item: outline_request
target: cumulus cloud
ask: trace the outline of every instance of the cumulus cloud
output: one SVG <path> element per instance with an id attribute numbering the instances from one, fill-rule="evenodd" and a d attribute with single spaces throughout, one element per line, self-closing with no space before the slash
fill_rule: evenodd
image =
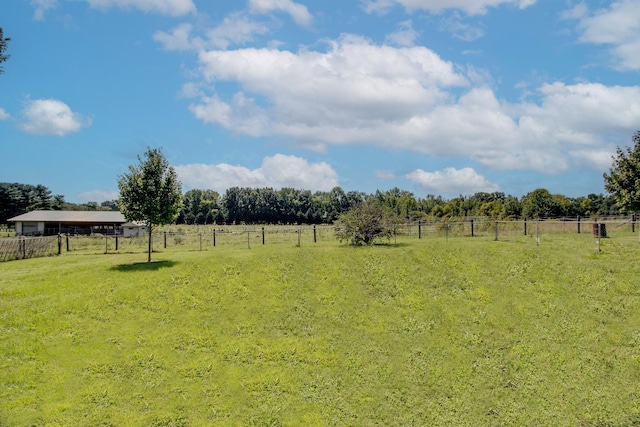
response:
<path id="1" fill-rule="evenodd" d="M 454 168 L 446 168 L 441 171 L 429 172 L 419 169 L 407 175 L 406 178 L 417 183 L 427 191 L 436 193 L 455 194 L 461 194 L 465 195 L 472 194 L 479 192 L 492 192 L 499 191 L 499 187 L 495 184 L 490 182 L 484 177 L 471 168 L 456 169 Z"/>
<path id="2" fill-rule="evenodd" d="M 4 109 L 0 108 L 0 121 L 2 121 L 7 120 L 11 118 L 10 114 L 5 111 Z"/>
<path id="3" fill-rule="evenodd" d="M 312 163 L 303 158 L 280 154 L 264 158 L 260 168 L 252 170 L 243 166 L 224 164 L 198 164 L 180 165 L 175 168 L 183 185 L 190 188 L 211 189 L 222 193 L 231 186 L 256 188 L 271 187 L 278 189 L 285 187 L 289 187 L 314 191 L 329 191 L 338 185 L 338 176 L 334 169 L 326 162 Z"/>
<path id="4" fill-rule="evenodd" d="M 636 0 L 620 0 L 613 2 L 607 9 L 600 9 L 590 12 L 585 4 L 581 4 L 566 12 L 563 17 L 578 20 L 578 28 L 581 34 L 580 41 L 584 43 L 598 44 L 609 46 L 611 55 L 614 60 L 614 67 L 624 70 L 640 70 L 640 58 L 638 54 L 640 46 L 640 3 Z"/>
<path id="5" fill-rule="evenodd" d="M 362 3 L 364 10 L 368 13 L 385 13 L 393 6 L 397 4 L 409 11 L 418 10 L 425 10 L 434 13 L 439 13 L 446 10 L 460 10 L 469 15 L 485 14 L 490 7 L 496 7 L 505 4 L 514 5 L 522 9 L 535 4 L 537 0 L 364 0 Z"/>
<path id="6" fill-rule="evenodd" d="M 22 112 L 24 121 L 18 125 L 24 131 L 31 134 L 42 135 L 50 135 L 63 136 L 72 133 L 78 132 L 82 127 L 86 127 L 90 125 L 91 121 L 72 111 L 68 105 L 61 101 L 53 99 L 40 99 L 27 102 L 26 106 Z"/>
<path id="7" fill-rule="evenodd" d="M 529 101 L 513 104 L 499 99 L 491 88 L 475 77 L 473 70 L 465 70 L 443 59 L 425 47 L 397 47 L 376 45 L 363 38 L 346 35 L 330 43 L 327 51 L 302 50 L 295 52 L 273 49 L 203 50 L 199 56 L 202 83 L 199 97 L 189 106 L 194 115 L 206 123 L 218 125 L 238 133 L 259 137 L 272 136 L 287 138 L 295 144 L 321 151 L 329 145 L 375 144 L 382 147 L 442 157 L 468 157 L 493 169 L 532 170 L 550 173 L 566 171 L 570 166 L 589 164 L 604 151 L 615 152 L 615 143 L 629 137 L 640 121 L 640 87 L 607 86 L 588 82 L 570 85 L 558 82 L 543 85 L 533 92 Z M 240 89 L 232 95 L 217 93 L 201 88 L 225 82 L 237 84 Z"/>
<path id="8" fill-rule="evenodd" d="M 309 12 L 306 6 L 289 0 L 249 0 L 248 5 L 250 11 L 254 13 L 262 13 L 260 14 L 270 13 L 276 11 L 284 12 L 290 15 L 293 20 L 299 25 L 304 26 L 308 26 L 313 22 L 313 17 Z"/>

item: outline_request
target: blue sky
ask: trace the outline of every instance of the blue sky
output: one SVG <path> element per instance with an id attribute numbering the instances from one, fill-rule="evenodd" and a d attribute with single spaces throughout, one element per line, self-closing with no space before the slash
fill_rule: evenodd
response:
<path id="1" fill-rule="evenodd" d="M 0 3 L 0 26 L 11 40 L 0 81 L 0 143 L 3 151 L 0 181 L 44 185 L 73 203 L 117 199 L 117 180 L 147 147 L 160 147 L 178 172 L 184 191 L 194 188 L 224 191 L 230 187 L 288 187 L 326 191 L 334 187 L 367 192 L 398 187 L 422 197 L 430 193 L 448 198 L 483 191 L 500 191 L 519 197 L 539 187 L 572 197 L 604 192 L 602 174 L 608 171 L 616 146 L 627 146 L 640 126 L 640 1 L 506 0 L 233 0 L 6 0 Z"/>

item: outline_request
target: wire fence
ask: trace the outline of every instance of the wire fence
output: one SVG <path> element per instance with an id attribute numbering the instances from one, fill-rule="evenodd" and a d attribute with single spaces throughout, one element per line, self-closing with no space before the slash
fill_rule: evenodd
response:
<path id="1" fill-rule="evenodd" d="M 386 225 L 392 230 L 391 237 L 382 243 L 396 243 L 400 241 L 428 239 L 442 239 L 446 241 L 463 238 L 474 238 L 498 241 L 514 241 L 525 237 L 533 238 L 538 245 L 557 236 L 577 234 L 587 237 L 602 238 L 613 237 L 638 233 L 640 239 L 640 224 L 628 219 L 588 220 L 583 219 L 498 221 L 478 218 L 462 221 L 409 221 Z M 276 225 L 262 226 L 174 226 L 163 227 L 152 235 L 152 247 L 154 251 L 171 250 L 175 251 L 220 250 L 233 247 L 250 249 L 255 247 L 283 245 L 300 246 L 332 242 L 339 245 L 333 225 L 280 226 Z M 148 250 L 148 236 L 133 237 L 94 234 L 90 235 L 64 235 L 41 237 L 0 237 L 0 262 L 30 258 L 80 253 L 104 254 L 117 253 L 142 253 Z"/>

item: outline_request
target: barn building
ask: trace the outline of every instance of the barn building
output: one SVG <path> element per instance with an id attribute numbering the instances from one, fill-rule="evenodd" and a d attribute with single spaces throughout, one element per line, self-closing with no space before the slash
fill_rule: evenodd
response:
<path id="1" fill-rule="evenodd" d="M 86 235 L 96 233 L 108 235 L 122 235 L 127 237 L 144 233 L 144 225 L 137 223 L 127 222 L 122 213 L 118 211 L 69 211 L 35 210 L 9 219 L 7 220 L 15 223 L 15 230 L 17 235 L 55 235 L 59 234 Z"/>

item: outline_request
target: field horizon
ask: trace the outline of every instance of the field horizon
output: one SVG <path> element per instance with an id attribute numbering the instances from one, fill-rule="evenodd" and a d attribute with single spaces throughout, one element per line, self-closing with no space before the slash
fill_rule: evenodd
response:
<path id="1" fill-rule="evenodd" d="M 636 235 L 616 234 L 602 242 L 602 253 L 595 252 L 595 238 L 585 235 L 549 236 L 539 247 L 530 236 L 495 242 L 478 238 L 399 239 L 397 244 L 355 248 L 324 240 L 316 244 L 213 248 L 202 250 L 158 250 L 148 264 L 143 253 L 93 254 L 80 253 L 2 263 L 0 288 L 0 426 L 44 425 L 179 426 L 204 425 L 543 425 L 624 426 L 640 424 L 640 292 L 637 281 L 640 250 Z"/>

